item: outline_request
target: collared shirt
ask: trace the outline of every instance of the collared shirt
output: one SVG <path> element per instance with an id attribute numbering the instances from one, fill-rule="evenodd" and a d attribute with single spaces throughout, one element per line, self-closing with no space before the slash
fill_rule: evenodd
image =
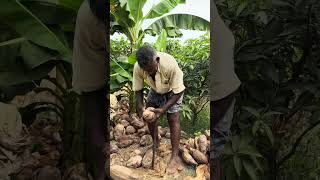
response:
<path id="1" fill-rule="evenodd" d="M 210 100 L 215 101 L 223 98 L 229 95 L 238 89 L 241 83 L 234 70 L 234 48 L 235 40 L 233 35 L 229 28 L 226 26 L 218 13 L 216 6 L 214 2 L 212 2 L 211 12 L 214 14 L 211 17 L 213 22 L 213 26 L 211 30 L 212 43 L 212 56 L 210 64 L 211 80 L 209 87 L 210 87 Z"/>
<path id="2" fill-rule="evenodd" d="M 143 89 L 144 85 L 144 81 L 154 90 L 159 94 L 163 94 L 167 93 L 171 91 L 175 94 L 182 92 L 185 88 L 183 81 L 183 73 L 181 69 L 180 69 L 176 60 L 170 55 L 166 53 L 162 52 L 158 52 L 157 55 L 160 58 L 157 71 L 155 75 L 155 82 L 150 75 L 139 66 L 138 62 L 135 63 L 133 73 L 133 91 L 138 91 Z"/>
<path id="3" fill-rule="evenodd" d="M 73 82 L 72 82 L 74 90 L 81 92 L 88 92 L 98 90 L 106 87 L 108 74 L 107 70 L 108 65 L 107 56 L 107 38 L 105 24 L 98 19 L 92 12 L 89 5 L 88 0 L 84 0 L 78 12 L 76 23 L 75 34 L 74 39 L 73 62 L 72 61 L 73 69 Z"/>

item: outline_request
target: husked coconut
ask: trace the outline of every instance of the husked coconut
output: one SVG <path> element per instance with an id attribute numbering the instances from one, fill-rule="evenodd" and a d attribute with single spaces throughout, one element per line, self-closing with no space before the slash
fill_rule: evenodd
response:
<path id="1" fill-rule="evenodd" d="M 127 126 L 126 129 L 126 133 L 128 134 L 132 134 L 136 132 L 136 129 L 132 126 Z"/>
<path id="2" fill-rule="evenodd" d="M 196 165 L 198 164 L 195 160 L 190 154 L 186 148 L 183 148 L 179 150 L 182 152 L 182 159 L 189 165 Z"/>
<path id="3" fill-rule="evenodd" d="M 148 149 L 143 158 L 142 162 L 142 166 L 145 168 L 150 168 L 152 165 L 152 161 L 153 153 L 152 149 Z"/>
<path id="4" fill-rule="evenodd" d="M 122 119 L 122 121 L 121 119 L 119 123 L 123 125 L 125 127 L 129 126 L 131 124 L 126 120 Z"/>
<path id="5" fill-rule="evenodd" d="M 142 157 L 139 155 L 135 156 L 134 156 L 129 159 L 127 163 L 127 167 L 131 167 L 136 168 L 140 167 L 142 163 Z"/>
<path id="6" fill-rule="evenodd" d="M 118 152 L 119 148 L 118 147 L 114 141 L 113 140 L 110 144 L 110 154 L 112 154 Z"/>
<path id="7" fill-rule="evenodd" d="M 195 149 L 199 149 L 199 146 L 198 141 L 199 137 L 195 137 L 194 141 L 195 143 Z"/>
<path id="8" fill-rule="evenodd" d="M 144 135 L 141 137 L 140 144 L 142 146 L 146 146 L 152 144 L 152 140 L 153 142 L 151 135 Z"/>
<path id="9" fill-rule="evenodd" d="M 197 162 L 197 163 L 202 164 L 207 164 L 208 162 L 208 160 L 207 156 L 198 150 L 196 149 L 190 148 L 190 152 L 193 157 Z"/>
<path id="10" fill-rule="evenodd" d="M 156 118 L 155 114 L 152 110 L 156 109 L 152 107 L 148 107 L 148 108 L 144 110 L 143 114 L 143 118 L 148 122 L 154 122 Z"/>
<path id="11" fill-rule="evenodd" d="M 200 135 L 198 139 L 198 151 L 199 149 L 202 153 L 206 153 L 208 146 L 207 137 L 204 135 Z"/>
<path id="12" fill-rule="evenodd" d="M 125 127 L 121 124 L 117 124 L 114 131 L 114 138 L 118 141 L 119 138 L 125 134 Z"/>
<path id="13" fill-rule="evenodd" d="M 134 118 L 131 122 L 130 124 L 136 128 L 136 129 L 140 129 L 141 128 L 144 126 L 144 122 L 138 118 Z"/>
<path id="14" fill-rule="evenodd" d="M 209 141 L 210 137 L 210 130 L 205 130 L 204 134 L 207 138 Z"/>
<path id="15" fill-rule="evenodd" d="M 138 128 L 138 133 L 141 137 L 142 136 L 149 133 L 149 130 L 147 125 L 146 124 L 143 128 L 139 129 Z"/>
<path id="16" fill-rule="evenodd" d="M 121 148 L 125 148 L 129 146 L 133 143 L 133 139 L 129 136 L 121 136 L 123 137 L 119 138 L 119 140 L 117 144 L 118 147 Z"/>
<path id="17" fill-rule="evenodd" d="M 167 131 L 166 129 L 161 127 L 162 126 L 158 126 L 158 133 L 163 137 L 164 137 Z"/>
<path id="18" fill-rule="evenodd" d="M 189 138 L 187 142 L 187 149 L 194 148 L 195 148 L 195 143 L 193 138 Z"/>
<path id="19" fill-rule="evenodd" d="M 171 135 L 170 132 L 168 132 L 165 134 L 165 138 L 170 139 Z"/>
<path id="20" fill-rule="evenodd" d="M 112 131 L 110 131 L 110 141 L 114 139 L 114 132 Z"/>
<path id="21" fill-rule="evenodd" d="M 210 175 L 209 168 L 206 164 L 201 164 L 203 165 L 199 165 L 196 169 L 197 178 L 198 177 L 205 177 L 202 179 L 210 179 Z"/>

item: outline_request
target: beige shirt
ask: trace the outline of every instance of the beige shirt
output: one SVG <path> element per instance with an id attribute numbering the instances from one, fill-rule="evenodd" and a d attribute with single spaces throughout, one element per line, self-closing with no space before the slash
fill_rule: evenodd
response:
<path id="1" fill-rule="evenodd" d="M 73 82 L 72 82 L 74 90 L 81 92 L 85 92 L 98 90 L 106 86 L 107 82 L 107 41 L 106 28 L 104 24 L 95 17 L 90 8 L 88 1 L 84 0 L 78 12 L 76 23 L 75 34 L 74 38 L 73 61 Z"/>
<path id="2" fill-rule="evenodd" d="M 160 60 L 158 64 L 158 70 L 156 73 L 155 78 L 155 82 L 152 78 L 152 77 L 139 66 L 138 62 L 136 62 L 134 66 L 133 77 L 133 90 L 136 91 L 142 90 L 144 86 L 144 81 L 154 90 L 158 93 L 160 94 L 164 94 L 171 91 L 171 90 L 176 94 L 182 92 L 185 88 L 183 81 L 183 73 L 181 69 L 180 69 L 176 60 L 170 55 L 166 53 L 160 52 L 156 53 L 158 54 L 156 55 L 160 57 Z"/>
<path id="3" fill-rule="evenodd" d="M 232 33 L 227 26 L 226 26 L 218 13 L 215 3 L 212 0 L 211 5 L 211 22 L 213 22 L 211 30 L 211 55 L 210 69 L 211 75 L 211 81 L 209 86 L 211 95 L 210 98 L 211 101 L 215 101 L 223 98 L 229 95 L 238 89 L 241 83 L 234 70 L 234 47 L 235 41 L 234 37 Z"/>

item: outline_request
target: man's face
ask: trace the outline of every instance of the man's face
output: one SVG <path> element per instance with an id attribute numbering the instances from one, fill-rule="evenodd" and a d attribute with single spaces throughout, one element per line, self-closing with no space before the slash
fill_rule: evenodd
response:
<path id="1" fill-rule="evenodd" d="M 156 73 L 157 71 L 158 65 L 158 61 L 159 57 L 155 56 L 153 60 L 149 63 L 146 65 L 142 67 L 140 67 L 150 75 L 152 75 Z"/>

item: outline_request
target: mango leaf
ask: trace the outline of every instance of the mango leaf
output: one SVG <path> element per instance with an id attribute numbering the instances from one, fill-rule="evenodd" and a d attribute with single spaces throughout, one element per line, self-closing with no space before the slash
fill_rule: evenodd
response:
<path id="1" fill-rule="evenodd" d="M 258 111 L 255 109 L 251 107 L 245 106 L 244 106 L 241 108 L 247 111 L 253 115 L 258 118 L 260 117 L 260 115 L 259 111 Z"/>
<path id="2" fill-rule="evenodd" d="M 233 148 L 232 150 L 231 142 L 227 142 L 229 143 L 226 143 L 224 148 L 222 154 L 229 155 L 233 155 L 234 153 Z"/>
<path id="3" fill-rule="evenodd" d="M 232 144 L 232 148 L 234 152 L 237 152 L 239 148 L 240 141 L 240 139 L 241 141 L 240 136 L 234 136 L 231 138 L 232 142 L 231 140 Z"/>
<path id="4" fill-rule="evenodd" d="M 163 52 L 167 51 L 166 50 L 167 42 L 166 44 L 167 40 L 167 34 L 165 30 L 163 29 L 161 32 L 161 33 L 158 38 L 154 45 L 156 49 L 157 50 Z"/>
<path id="5" fill-rule="evenodd" d="M 251 180 L 257 180 L 257 176 L 255 170 L 255 169 L 251 162 L 247 160 L 244 160 L 242 161 L 244 168 L 249 176 L 250 176 Z"/>
<path id="6" fill-rule="evenodd" d="M 147 14 L 145 18 L 147 19 L 151 19 L 154 18 L 159 17 L 169 12 L 174 8 L 180 3 L 185 3 L 185 0 L 161 0 L 158 4 L 154 5 L 153 6 Z"/>
<path id="7" fill-rule="evenodd" d="M 238 154 L 248 155 L 258 157 L 263 157 L 257 150 L 256 148 L 250 145 L 247 146 L 247 147 L 239 149 Z"/>
<path id="8" fill-rule="evenodd" d="M 260 163 L 256 157 L 252 156 L 250 156 L 250 158 L 254 163 L 257 168 L 262 172 L 263 172 L 263 169 Z"/>
<path id="9" fill-rule="evenodd" d="M 129 7 L 131 16 L 133 17 L 136 23 L 140 23 L 139 22 L 143 17 L 143 12 L 142 10 L 146 2 L 146 0 L 128 0 L 128 2 L 127 2 Z"/>
<path id="10" fill-rule="evenodd" d="M 151 34 L 151 35 L 160 34 L 163 28 L 164 29 L 166 30 L 169 37 L 173 37 L 181 35 L 181 31 L 179 35 L 179 29 L 194 30 L 205 31 L 209 31 L 210 29 L 210 23 L 206 20 L 200 17 L 194 15 L 186 14 L 171 14 L 173 15 L 168 15 L 163 17 L 159 19 L 153 23 L 147 28 L 146 27 L 145 32 Z"/>
<path id="11" fill-rule="evenodd" d="M 34 43 L 47 48 L 58 51 L 61 55 L 63 60 L 67 61 L 67 62 L 71 63 L 71 50 L 61 41 L 59 39 L 50 29 L 46 26 L 33 14 L 24 6 L 18 1 L 6 0 L 2 0 L 0 8 L 0 20 L 9 26 L 13 29 L 19 34 L 23 37 L 33 42 Z"/>
<path id="12" fill-rule="evenodd" d="M 271 129 L 267 124 L 263 123 L 264 129 L 268 138 L 269 138 L 271 145 L 274 145 L 274 137 Z"/>
<path id="13" fill-rule="evenodd" d="M 257 120 L 256 122 L 255 120 L 254 126 L 253 124 L 252 131 L 253 135 L 255 135 L 257 131 L 260 127 L 261 121 Z"/>
<path id="14" fill-rule="evenodd" d="M 247 6 L 248 5 L 248 1 L 243 1 L 245 2 L 241 2 L 241 3 L 238 7 L 236 12 L 236 16 L 239 16 Z"/>
<path id="15" fill-rule="evenodd" d="M 242 166 L 240 158 L 237 156 L 233 156 L 233 160 L 234 166 L 238 176 L 240 177 L 242 168 Z"/>

